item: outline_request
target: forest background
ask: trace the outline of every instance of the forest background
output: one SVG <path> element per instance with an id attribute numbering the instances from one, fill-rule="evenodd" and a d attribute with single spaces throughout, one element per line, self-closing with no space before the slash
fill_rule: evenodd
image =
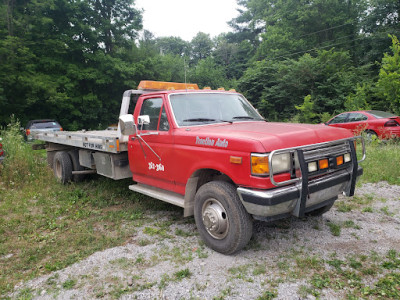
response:
<path id="1" fill-rule="evenodd" d="M 87 129 L 100 129 L 117 121 L 123 91 L 136 88 L 140 80 L 183 81 L 197 83 L 201 86 L 233 88 L 245 95 L 268 120 L 317 123 L 325 121 L 335 114 L 346 110 L 373 109 L 390 111 L 400 115 L 400 46 L 397 38 L 400 34 L 400 0 L 238 0 L 239 15 L 229 22 L 231 31 L 215 37 L 199 32 L 190 42 L 174 36 L 156 38 L 152 33 L 142 28 L 142 11 L 136 8 L 133 0 L 3 0 L 0 7 L 0 126 L 5 126 L 13 115 L 24 124 L 30 119 L 55 118 L 68 130 Z"/>

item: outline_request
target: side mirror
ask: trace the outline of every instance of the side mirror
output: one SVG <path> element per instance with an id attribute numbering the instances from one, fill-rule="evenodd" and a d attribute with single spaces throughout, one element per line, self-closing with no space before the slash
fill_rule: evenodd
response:
<path id="1" fill-rule="evenodd" d="M 139 125 L 143 125 L 150 124 L 150 119 L 149 115 L 142 115 L 138 117 L 138 123 Z"/>
<path id="2" fill-rule="evenodd" d="M 134 124 L 134 120 L 133 115 L 129 114 L 125 115 L 123 115 L 119 117 L 119 125 L 122 135 L 136 135 L 137 133 L 137 128 L 135 122 Z"/>

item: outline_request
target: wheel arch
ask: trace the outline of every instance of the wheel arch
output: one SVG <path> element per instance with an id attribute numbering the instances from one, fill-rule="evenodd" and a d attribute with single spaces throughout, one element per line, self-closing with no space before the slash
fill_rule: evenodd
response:
<path id="1" fill-rule="evenodd" d="M 211 181 L 215 181 L 215 180 L 228 182 L 236 186 L 234 182 L 229 176 L 222 172 L 218 170 L 210 168 L 202 168 L 204 169 L 199 169 L 192 173 L 192 174 L 188 179 L 185 188 L 185 196 L 184 213 L 184 217 L 186 217 L 194 215 L 194 201 L 196 193 L 200 187 L 207 183 Z"/>

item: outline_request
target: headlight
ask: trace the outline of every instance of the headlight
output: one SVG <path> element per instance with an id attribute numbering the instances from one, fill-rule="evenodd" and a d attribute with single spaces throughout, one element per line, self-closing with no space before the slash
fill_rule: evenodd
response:
<path id="1" fill-rule="evenodd" d="M 278 154 L 273 156 L 272 165 L 273 173 L 275 174 L 285 172 L 289 172 L 291 167 L 291 157 L 290 153 L 281 153 L 283 154 Z"/>
<path id="2" fill-rule="evenodd" d="M 268 154 L 251 154 L 251 171 L 252 175 L 264 175 L 264 176 L 269 174 L 269 159 Z M 291 165 L 291 157 L 290 153 L 284 153 L 278 154 L 273 156 L 272 167 L 274 174 L 290 171 Z"/>

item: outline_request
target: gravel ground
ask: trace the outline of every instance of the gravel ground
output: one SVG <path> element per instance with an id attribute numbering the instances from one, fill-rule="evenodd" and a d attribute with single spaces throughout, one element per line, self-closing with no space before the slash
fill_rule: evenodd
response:
<path id="1" fill-rule="evenodd" d="M 182 219 L 179 212 L 162 212 L 154 216 L 155 223 L 139 228 L 133 237 L 125 245 L 95 253 L 86 259 L 64 269 L 22 284 L 16 288 L 11 298 L 17 298 L 27 291 L 37 299 L 91 299 L 95 298 L 116 299 L 273 299 L 316 299 L 311 293 L 303 293 L 311 281 L 313 258 L 325 262 L 333 257 L 344 260 L 353 257 L 385 256 L 390 249 L 400 251 L 400 186 L 391 186 L 384 182 L 376 184 L 365 184 L 356 190 L 356 196 L 352 199 L 340 198 L 332 209 L 321 217 L 311 217 L 303 220 L 294 218 L 272 223 L 255 222 L 253 237 L 246 249 L 232 256 L 226 256 L 215 252 L 205 247 L 199 239 L 193 219 Z M 342 289 L 323 288 L 320 296 L 324 299 L 336 299 L 346 297 L 346 287 Z M 373 276 L 364 276 L 363 280 L 365 285 L 372 285 L 377 279 Z M 338 236 L 333 235 L 331 224 L 339 225 L 341 231 Z M 157 224 L 168 224 L 167 231 L 157 230 Z M 342 208 L 348 203 L 354 203 L 353 207 L 350 211 Z M 325 263 L 323 268 L 330 268 Z"/>

